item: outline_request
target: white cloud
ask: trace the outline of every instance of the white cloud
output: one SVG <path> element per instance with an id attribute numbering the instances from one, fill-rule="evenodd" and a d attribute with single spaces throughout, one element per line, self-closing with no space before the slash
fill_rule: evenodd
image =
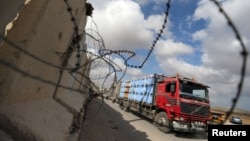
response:
<path id="1" fill-rule="evenodd" d="M 202 57 L 204 65 L 212 67 L 215 69 L 221 69 L 221 68 L 229 70 L 232 74 L 239 74 L 240 69 L 242 64 L 242 57 L 239 55 L 242 49 L 231 28 L 229 27 L 225 18 L 218 10 L 213 3 L 206 1 L 201 1 L 199 6 L 196 10 L 194 16 L 194 20 L 205 19 L 209 22 L 207 29 L 205 29 L 198 31 L 193 35 L 193 39 L 202 41 L 203 52 L 205 52 L 204 56 Z M 246 0 L 238 1 L 234 0 L 230 0 L 224 2 L 222 6 L 235 24 L 236 26 L 239 25 L 237 29 L 241 32 L 239 32 L 245 40 L 245 41 L 249 41 L 250 37 L 249 32 L 250 28 L 248 25 L 249 19 L 244 17 L 248 15 L 247 9 L 250 8 L 250 3 Z M 249 63 L 248 61 L 248 71 L 249 69 Z M 231 63 L 230 60 L 234 60 Z M 249 45 L 248 48 L 249 51 Z"/>
<path id="2" fill-rule="evenodd" d="M 207 37 L 208 39 L 208 35 L 207 32 L 203 30 L 198 30 L 200 31 L 196 31 L 192 36 L 192 37 L 194 41 L 205 40 Z"/>
<path id="3" fill-rule="evenodd" d="M 164 15 L 151 15 L 146 19 L 145 24 L 145 26 L 146 28 L 154 30 L 156 32 L 158 32 L 161 26 L 162 26 L 162 22 L 164 19 Z"/>
<path id="4" fill-rule="evenodd" d="M 188 54 L 192 54 L 194 52 L 193 48 L 187 45 L 180 42 L 175 42 L 171 39 L 169 39 L 164 41 L 162 40 L 158 41 L 157 46 L 154 51 L 155 51 L 156 56 L 160 57 L 161 58 L 166 58 L 175 57 L 181 55 Z"/>
<path id="5" fill-rule="evenodd" d="M 124 63 L 124 62 L 125 61 L 120 58 L 116 58 L 113 60 L 114 62 L 115 63 L 120 67 L 123 72 L 124 72 L 125 70 L 127 75 L 136 76 L 141 76 L 143 74 L 141 70 L 142 69 L 139 69 L 127 67 L 126 66 Z"/>
<path id="6" fill-rule="evenodd" d="M 141 5 L 146 5 L 152 3 L 161 4 L 159 3 L 164 3 L 167 1 L 165 0 L 133 0 L 136 2 Z"/>
<path id="7" fill-rule="evenodd" d="M 106 48 L 111 49 L 126 49 L 131 50 L 134 48 L 144 48 L 149 46 L 153 40 L 152 35 L 153 34 L 150 30 L 146 29 L 144 24 L 145 22 L 143 13 L 142 13 L 138 4 L 132 1 L 127 1 L 122 0 L 118 1 L 108 1 L 105 5 L 106 7 L 102 9 L 95 9 L 93 13 L 93 18 L 98 24 L 99 31 L 105 40 Z"/>
<path id="8" fill-rule="evenodd" d="M 133 0 L 136 2 L 140 5 L 145 5 L 150 3 L 152 1 L 148 0 Z"/>
<path id="9" fill-rule="evenodd" d="M 202 42 L 202 48 L 204 53 L 202 57 L 203 65 L 206 68 L 212 68 L 213 70 L 218 72 L 218 78 L 213 74 L 208 76 L 213 79 L 207 82 L 212 84 L 215 92 L 212 96 L 214 101 L 219 101 L 223 99 L 217 100 L 215 99 L 219 97 L 226 99 L 228 106 L 235 93 L 238 88 L 238 84 L 240 79 L 242 63 L 242 57 L 240 53 L 242 49 L 232 30 L 229 26 L 224 16 L 219 12 L 217 7 L 211 2 L 206 0 L 202 0 L 199 4 L 198 8 L 197 8 L 193 17 L 194 21 L 204 19 L 208 22 L 207 28 L 196 32 L 193 36 L 193 40 L 198 40 Z M 249 33 L 250 29 L 249 25 L 250 19 L 246 18 L 248 14 L 248 10 L 250 7 L 249 1 L 245 0 L 240 1 L 234 0 L 223 1 L 222 6 L 227 13 L 235 25 L 236 25 L 237 29 L 245 41 L 249 52 L 249 41 L 250 37 Z M 250 87 L 245 85 L 243 88 L 243 95 L 250 95 L 249 91 L 245 90 Z M 247 75 L 250 75 L 250 63 L 248 60 L 247 69 Z M 249 77 L 246 77 L 246 81 L 249 81 Z M 250 104 L 248 107 L 250 108 Z"/>

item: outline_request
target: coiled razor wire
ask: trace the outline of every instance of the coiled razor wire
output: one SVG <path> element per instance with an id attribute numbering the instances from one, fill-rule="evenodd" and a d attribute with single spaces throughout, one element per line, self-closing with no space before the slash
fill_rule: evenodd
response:
<path id="1" fill-rule="evenodd" d="M 61 70 L 68 70 L 69 74 L 73 72 L 78 74 L 87 79 L 89 79 L 92 84 L 94 84 L 90 77 L 85 75 L 85 74 L 79 71 L 79 69 L 86 66 L 90 63 L 92 64 L 92 69 L 99 68 L 101 64 L 106 63 L 109 67 L 109 71 L 106 75 L 96 79 L 104 79 L 102 86 L 103 87 L 105 82 L 107 81 L 109 76 L 113 75 L 114 77 L 112 84 L 109 90 L 119 81 L 122 79 L 126 72 L 127 67 L 136 68 L 142 68 L 149 58 L 166 27 L 167 22 L 167 18 L 169 14 L 171 0 L 167 0 L 166 6 L 165 17 L 161 28 L 155 39 L 152 44 L 144 60 L 138 65 L 132 65 L 127 62 L 137 55 L 135 52 L 128 50 L 114 50 L 106 49 L 105 46 L 104 41 L 99 33 L 94 31 L 92 30 L 89 34 L 86 29 L 83 33 L 90 38 L 95 42 L 97 42 L 98 49 L 98 53 L 94 53 L 89 51 L 85 48 L 81 49 L 81 43 L 83 35 L 79 34 L 79 29 L 75 21 L 75 18 L 72 12 L 72 9 L 67 0 L 63 0 L 67 7 L 67 10 L 71 17 L 70 21 L 71 20 L 74 26 L 73 31 L 74 29 L 74 35 L 72 41 L 72 46 L 70 46 L 67 51 L 63 53 L 58 53 L 63 56 L 71 53 L 76 51 L 76 62 L 74 67 L 68 64 L 64 66 L 61 66 L 50 63 L 32 53 L 27 51 L 4 36 L 0 34 L 0 38 L 6 43 L 10 45 L 14 48 L 24 53 L 24 55 L 28 56 L 33 59 L 44 64 L 55 68 Z M 225 117 L 224 123 L 232 113 L 234 109 L 241 94 L 242 89 L 246 72 L 247 57 L 248 53 L 245 45 L 242 40 L 240 35 L 236 27 L 225 11 L 224 11 L 219 2 L 215 0 L 211 0 L 218 8 L 222 15 L 224 16 L 228 23 L 228 26 L 231 27 L 235 35 L 241 46 L 242 50 L 241 54 L 242 58 L 242 64 L 240 76 L 240 80 L 238 84 L 237 92 L 235 96 L 232 101 L 232 105 Z M 66 86 L 55 83 L 38 76 L 28 73 L 9 62 L 3 59 L 0 59 L 0 64 L 13 70 L 14 71 L 29 77 L 36 80 L 58 87 L 71 90 L 82 93 L 82 89 L 76 89 L 69 86 Z M 110 57 L 112 55 L 116 55 L 123 59 L 124 63 L 126 67 L 123 73 L 119 79 L 117 73 L 122 71 L 118 64 L 114 63 Z M 80 57 L 83 52 L 88 54 L 93 57 L 91 61 L 82 63 Z M 88 86 L 84 84 L 79 80 L 73 75 L 70 76 L 74 79 L 81 84 L 84 88 L 88 88 Z M 91 33 L 95 32 L 99 38 L 94 37 Z M 71 47 L 73 46 L 77 48 Z"/>

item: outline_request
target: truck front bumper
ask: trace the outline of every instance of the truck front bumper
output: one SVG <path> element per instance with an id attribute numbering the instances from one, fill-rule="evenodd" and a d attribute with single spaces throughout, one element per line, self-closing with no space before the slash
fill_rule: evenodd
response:
<path id="1" fill-rule="evenodd" d="M 207 132 L 207 126 L 198 122 L 185 123 L 181 122 L 173 121 L 172 126 L 173 124 L 173 128 L 175 131 L 190 132 Z"/>

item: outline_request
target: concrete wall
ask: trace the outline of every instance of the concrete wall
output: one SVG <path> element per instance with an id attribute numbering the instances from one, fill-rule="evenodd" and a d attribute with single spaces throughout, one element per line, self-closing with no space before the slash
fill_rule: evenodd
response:
<path id="1" fill-rule="evenodd" d="M 119 98 L 120 88 L 121 90 L 121 85 L 122 81 L 120 81 L 114 84 L 114 85 L 106 95 L 105 93 L 105 97 L 113 101 L 114 102 Z"/>
<path id="2" fill-rule="evenodd" d="M 64 1 L 60 0 L 1 0 L 0 3 L 0 93 L 0 129 L 10 135 L 14 139 L 25 140 L 60 141 L 69 140 L 72 132 L 80 128 L 82 117 L 84 113 L 84 108 L 88 94 L 84 86 L 88 84 L 89 66 L 88 59 L 85 53 L 77 50 L 78 44 L 72 44 L 75 24 L 83 33 L 86 23 L 86 9 L 84 0 L 80 0 L 68 1 L 68 7 Z M 76 72 L 70 72 L 78 62 L 81 66 Z M 72 13 L 75 18 L 75 22 L 71 21 L 72 17 L 67 9 L 72 7 Z M 80 48 L 84 51 L 84 37 Z M 6 28 L 10 30 L 6 32 Z M 68 49 L 72 47 L 73 50 Z"/>

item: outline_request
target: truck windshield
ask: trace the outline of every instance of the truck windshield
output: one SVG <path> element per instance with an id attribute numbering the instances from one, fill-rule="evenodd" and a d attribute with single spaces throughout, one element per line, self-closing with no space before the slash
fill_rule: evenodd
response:
<path id="1" fill-rule="evenodd" d="M 190 99 L 192 99 L 204 102 L 208 102 L 208 92 L 207 88 L 201 85 L 196 84 L 191 82 L 185 82 L 185 83 L 181 81 L 180 90 L 180 97 Z"/>

